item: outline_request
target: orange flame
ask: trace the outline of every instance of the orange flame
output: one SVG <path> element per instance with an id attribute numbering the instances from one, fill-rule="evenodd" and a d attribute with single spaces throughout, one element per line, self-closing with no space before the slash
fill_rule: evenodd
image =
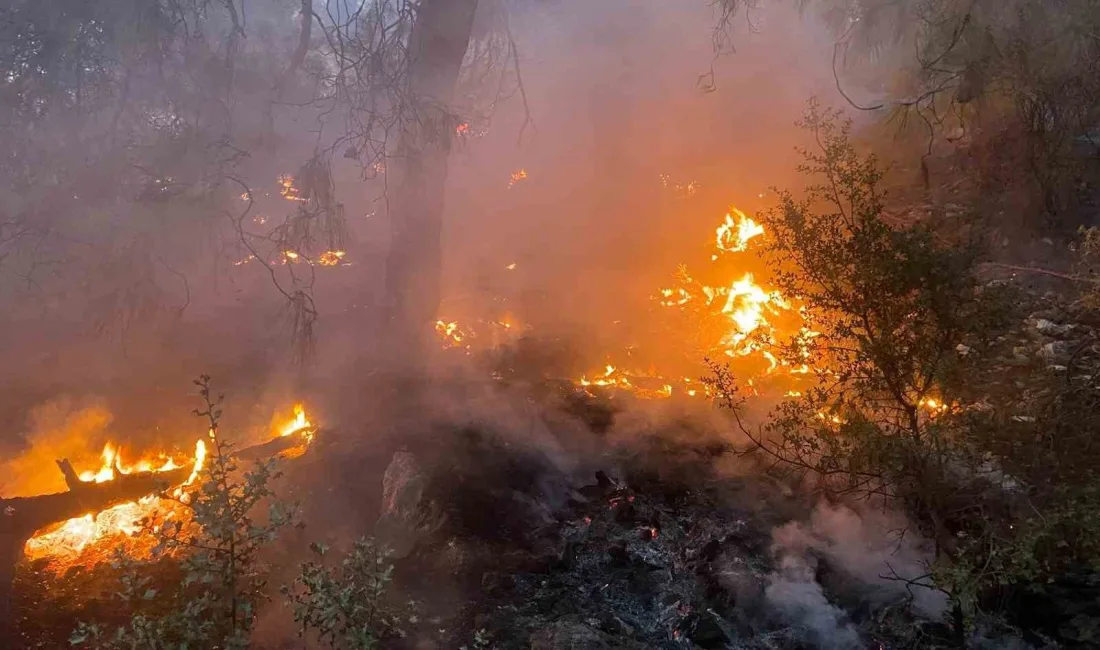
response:
<path id="1" fill-rule="evenodd" d="M 459 325 L 457 321 L 452 321 L 448 322 L 441 320 L 436 320 L 435 329 L 438 335 L 443 339 L 445 348 L 465 348 L 469 351 L 470 347 L 466 340 L 469 336 Z"/>
<path id="2" fill-rule="evenodd" d="M 320 254 L 316 263 L 322 266 L 335 266 L 341 263 L 347 252 L 340 250 L 335 250 L 333 251 L 326 251 Z"/>
<path id="3" fill-rule="evenodd" d="M 129 553 L 136 556 L 148 555 L 152 545 L 141 546 L 129 540 L 141 530 L 141 521 L 161 512 L 167 512 L 166 518 L 175 516 L 180 501 L 187 499 L 183 488 L 193 483 L 201 472 L 205 461 L 206 450 L 204 441 L 198 440 L 191 472 L 187 480 L 171 492 L 176 501 L 152 495 L 73 518 L 36 535 L 26 542 L 23 553 L 31 560 L 49 558 L 55 569 L 61 570 L 79 560 L 86 551 L 93 555 L 88 559 L 93 563 L 106 559 L 108 549 L 120 542 L 125 542 Z M 116 447 L 108 442 L 101 455 L 102 463 L 100 470 L 84 472 L 80 476 L 81 481 L 100 483 L 113 480 L 120 474 L 143 473 L 155 473 L 182 467 L 170 458 L 156 464 L 145 459 L 130 467 L 124 467 Z"/>
<path id="4" fill-rule="evenodd" d="M 294 405 L 293 409 L 294 415 L 294 419 L 283 425 L 279 431 L 279 435 L 285 437 L 314 427 L 307 417 L 303 405 L 299 403 Z"/>
<path id="5" fill-rule="evenodd" d="M 295 185 L 295 178 L 291 175 L 280 175 L 277 179 L 280 189 L 280 195 L 287 200 L 302 202 L 307 200 L 300 196 L 300 191 Z"/>
<path id="6" fill-rule="evenodd" d="M 777 292 L 768 292 L 755 283 L 753 273 L 746 273 L 742 278 L 731 284 L 722 313 L 727 314 L 734 325 L 734 330 L 727 336 L 726 340 L 738 354 L 746 354 L 757 348 L 750 339 L 761 328 L 770 328 L 765 312 L 776 313 L 781 309 L 789 309 L 791 305 Z"/>
<path id="7" fill-rule="evenodd" d="M 716 247 L 723 252 L 739 252 L 747 250 L 749 242 L 753 238 L 763 235 L 765 231 L 763 227 L 736 208 L 731 208 L 732 213 L 737 215 L 737 221 L 735 222 L 732 215 L 727 213 L 724 222 L 716 229 Z M 716 259 L 717 255 L 711 258 Z"/>
<path id="8" fill-rule="evenodd" d="M 189 502 L 190 494 L 187 488 L 195 484 L 204 469 L 207 456 L 207 442 L 201 438 L 196 443 L 188 477 L 164 496 L 152 495 L 110 507 L 95 513 L 87 513 L 39 532 L 25 543 L 24 553 L 31 560 L 47 559 L 51 569 L 60 572 L 77 563 L 94 564 L 109 559 L 109 552 L 121 544 L 128 555 L 138 558 L 149 557 L 155 543 L 148 537 L 137 538 L 137 534 L 142 530 L 141 521 L 155 516 L 162 519 L 182 518 L 189 515 L 183 505 Z M 108 442 L 101 454 L 101 467 L 97 470 L 79 474 L 80 481 L 99 483 L 115 480 L 120 475 L 161 472 L 184 467 L 163 453 L 154 460 L 142 460 L 132 465 L 124 465 L 118 447 Z M 295 404 L 293 419 L 275 429 L 278 436 L 301 435 L 307 445 L 312 441 L 314 427 L 301 404 Z"/>

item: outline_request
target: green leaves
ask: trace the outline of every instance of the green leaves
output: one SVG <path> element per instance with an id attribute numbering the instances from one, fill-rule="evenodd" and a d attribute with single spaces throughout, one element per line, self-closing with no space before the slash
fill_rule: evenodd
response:
<path id="1" fill-rule="evenodd" d="M 311 543 L 311 549 L 319 561 L 303 563 L 299 577 L 292 584 L 281 589 L 294 613 L 294 619 L 302 628 L 303 634 L 315 635 L 320 642 L 334 650 L 366 650 L 376 647 L 381 639 L 405 635 L 400 626 L 402 619 L 414 624 L 417 619 L 398 606 L 387 601 L 386 592 L 392 577 L 393 568 L 387 551 L 368 538 L 356 540 L 349 553 L 342 558 L 337 567 L 325 563 L 330 548 L 320 543 Z"/>

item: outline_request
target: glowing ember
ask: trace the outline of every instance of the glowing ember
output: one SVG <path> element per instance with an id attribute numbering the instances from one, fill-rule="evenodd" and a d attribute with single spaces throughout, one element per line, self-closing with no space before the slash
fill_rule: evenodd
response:
<path id="1" fill-rule="evenodd" d="M 663 187 L 674 191 L 682 196 L 691 197 L 698 191 L 700 184 L 696 181 L 691 181 L 687 183 L 681 183 L 673 182 L 669 174 L 660 174 L 660 179 Z"/>
<path id="2" fill-rule="evenodd" d="M 278 182 L 280 186 L 280 195 L 284 198 L 291 201 L 307 201 L 300 196 L 300 191 L 295 185 L 295 178 L 290 175 L 282 175 L 278 177 Z"/>
<path id="3" fill-rule="evenodd" d="M 517 183 L 527 179 L 529 175 L 525 169 L 521 169 L 517 171 L 512 173 L 510 177 L 509 186 L 510 187 L 514 186 Z"/>
<path id="4" fill-rule="evenodd" d="M 24 552 L 30 561 L 50 557 L 56 564 L 70 564 L 93 546 L 99 546 L 101 542 L 110 540 L 113 546 L 127 538 L 133 536 L 141 530 L 141 520 L 165 508 L 171 508 L 174 504 L 170 501 L 153 496 L 149 496 L 136 501 L 117 505 L 95 514 L 89 514 L 66 521 L 54 529 L 30 539 L 24 546 Z M 104 551 L 97 560 L 107 558 Z"/>
<path id="5" fill-rule="evenodd" d="M 639 397 L 650 399 L 667 398 L 673 396 L 673 385 L 653 371 L 647 372 L 640 372 L 624 371 L 608 363 L 601 372 L 591 373 L 591 380 L 588 373 L 575 382 L 583 388 L 601 388 L 627 391 Z M 686 382 L 690 382 L 689 378 L 684 380 Z"/>
<path id="6" fill-rule="evenodd" d="M 346 255 L 345 251 L 340 250 L 338 251 L 325 251 L 317 258 L 317 264 L 324 266 L 335 266 L 339 264 Z"/>

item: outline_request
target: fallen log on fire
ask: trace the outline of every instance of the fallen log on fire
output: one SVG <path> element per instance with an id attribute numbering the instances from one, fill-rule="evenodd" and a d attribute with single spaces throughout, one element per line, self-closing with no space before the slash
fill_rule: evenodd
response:
<path id="1" fill-rule="evenodd" d="M 114 480 L 97 483 L 80 481 L 68 460 L 57 461 L 69 488 L 66 492 L 28 497 L 0 498 L 0 640 L 9 634 L 11 586 L 16 566 L 22 556 L 24 545 L 38 531 L 46 527 L 91 512 L 95 512 L 165 490 L 186 481 L 192 469 L 188 467 L 156 472 L 121 474 Z"/>
<path id="2" fill-rule="evenodd" d="M 68 459 L 61 459 L 55 462 L 64 476 L 68 491 L 58 493 L 25 497 L 0 498 L 0 641 L 7 639 L 11 633 L 11 589 L 16 566 L 22 558 L 25 545 L 38 531 L 88 513 L 96 513 L 116 505 L 163 493 L 185 482 L 194 470 L 191 466 L 126 474 L 116 470 L 113 479 L 100 482 L 81 480 Z M 301 454 L 317 432 L 309 428 L 240 450 L 232 454 L 236 459 L 249 460 L 276 456 L 293 457 Z"/>
<path id="3" fill-rule="evenodd" d="M 316 432 L 312 429 L 296 432 L 291 435 L 283 435 L 266 442 L 255 445 L 233 452 L 232 456 L 239 460 L 251 461 L 274 457 L 287 458 L 294 458 L 301 454 L 304 450 L 313 440 Z"/>
<path id="4" fill-rule="evenodd" d="M 162 491 L 184 482 L 193 470 L 189 466 L 158 472 L 144 472 L 129 474 L 121 474 L 113 480 L 96 483 L 81 481 L 76 476 L 67 460 L 62 460 L 57 462 L 66 475 L 66 483 L 70 489 L 66 492 L 28 497 L 0 498 L 0 537 L 12 536 L 28 540 L 36 531 L 53 524 Z"/>

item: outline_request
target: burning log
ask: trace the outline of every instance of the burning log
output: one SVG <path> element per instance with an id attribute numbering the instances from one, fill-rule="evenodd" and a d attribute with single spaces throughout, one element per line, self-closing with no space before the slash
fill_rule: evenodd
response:
<path id="1" fill-rule="evenodd" d="M 148 495 L 158 493 L 187 480 L 193 468 L 185 467 L 158 472 L 146 472 L 118 475 L 117 479 L 103 482 L 81 481 L 66 458 L 57 462 L 69 488 L 67 492 L 29 497 L 0 498 L 0 639 L 9 638 L 11 588 L 16 566 L 21 558 L 25 544 L 38 531 L 48 526 L 80 516 L 88 512 L 96 512 L 118 504 L 136 500 Z"/>
<path id="2" fill-rule="evenodd" d="M 104 482 L 86 482 L 77 478 L 69 461 L 63 459 L 57 463 L 66 476 L 67 492 L 29 497 L 0 498 L 0 538 L 11 536 L 22 537 L 21 545 L 37 531 L 49 525 L 75 517 L 163 491 L 186 480 L 192 471 L 189 466 L 158 472 L 146 472 L 119 475 L 117 479 Z"/>
<path id="3" fill-rule="evenodd" d="M 294 458 L 301 455 L 313 440 L 316 434 L 313 429 L 293 431 L 291 435 L 282 435 L 267 442 L 259 444 L 234 452 L 232 456 L 237 459 L 248 461 L 277 457 L 284 458 Z"/>
<path id="4" fill-rule="evenodd" d="M 166 493 L 171 488 L 190 482 L 201 467 L 204 447 L 200 444 L 196 449 L 194 465 L 180 466 L 170 463 L 161 468 L 130 472 L 123 469 L 116 454 L 105 449 L 105 465 L 98 475 L 78 475 L 68 458 L 55 461 L 64 478 L 69 491 L 59 493 L 26 497 L 0 498 L 0 642 L 12 635 L 11 606 L 11 590 L 17 564 L 21 561 L 27 542 L 43 529 L 91 513 L 98 513 L 115 506 Z M 235 452 L 232 456 L 245 460 L 277 456 L 285 458 L 300 456 L 313 440 L 316 431 L 297 407 L 295 421 L 287 425 L 276 439 Z"/>

